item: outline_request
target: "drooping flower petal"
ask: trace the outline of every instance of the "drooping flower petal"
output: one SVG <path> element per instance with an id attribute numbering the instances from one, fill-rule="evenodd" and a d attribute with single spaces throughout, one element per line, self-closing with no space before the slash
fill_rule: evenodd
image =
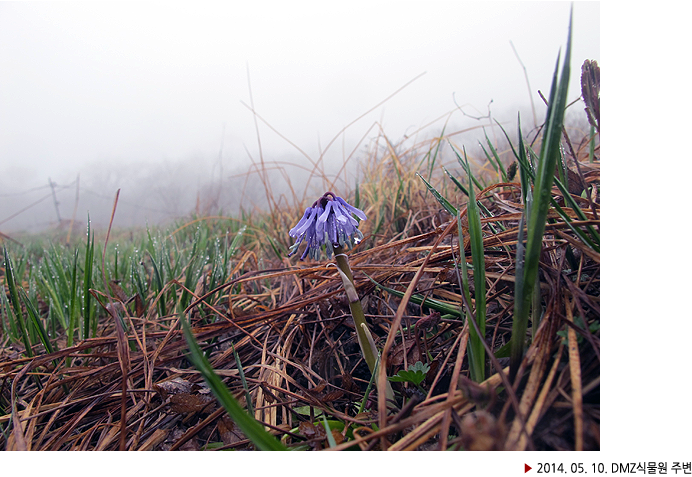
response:
<path id="1" fill-rule="evenodd" d="M 311 207 L 307 208 L 299 222 L 289 231 L 289 235 L 296 238 L 296 242 L 289 248 L 289 256 L 296 253 L 301 243 L 305 240 L 306 246 L 300 258 L 302 260 L 309 255 L 312 259 L 318 259 L 323 250 L 331 259 L 334 247 L 347 245 L 351 247 L 361 241 L 363 236 L 358 228 L 359 222 L 352 216 L 354 215 L 362 220 L 367 218 L 361 210 L 350 205 L 343 199 L 328 191 Z"/>
<path id="2" fill-rule="evenodd" d="M 355 215 L 361 219 L 362 220 L 366 220 L 366 216 L 363 211 L 354 207 L 349 204 L 343 199 L 342 198 L 337 196 L 335 199 L 338 203 L 344 207 L 347 211 Z"/>
<path id="3" fill-rule="evenodd" d="M 316 214 L 315 208 L 307 208 L 302 219 L 298 223 L 298 224 L 289 231 L 289 235 L 293 237 L 298 237 L 302 235 L 306 232 L 310 225 L 312 221 L 312 216 Z"/>

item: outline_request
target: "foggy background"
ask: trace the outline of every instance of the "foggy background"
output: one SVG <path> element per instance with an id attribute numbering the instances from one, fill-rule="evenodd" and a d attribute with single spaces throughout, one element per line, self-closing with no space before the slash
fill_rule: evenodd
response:
<path id="1" fill-rule="evenodd" d="M 533 126 L 531 99 L 535 102 L 538 124 L 543 120 L 544 106 L 536 91 L 548 94 L 557 55 L 566 42 L 570 2 L 371 1 L 367 2 L 210 2 L 102 2 L 0 3 L 0 232 L 39 231 L 73 217 L 84 223 L 88 212 L 96 225 L 108 223 L 116 189 L 122 188 L 115 226 L 158 224 L 194 211 L 235 213 L 248 179 L 243 208 L 262 207 L 264 193 L 257 185 L 258 175 L 246 176 L 252 164 L 281 162 L 291 177 L 298 178 L 303 167 L 323 156 L 326 171 L 336 173 L 346 157 L 366 154 L 369 139 L 383 133 L 393 141 L 416 140 L 439 135 L 447 120 L 447 133 L 477 126 L 482 122 L 471 117 L 489 114 L 515 132 L 517 111 L 526 130 Z M 598 2 L 575 2 L 570 100 L 578 98 L 580 66 L 585 59 L 600 60 L 600 8 Z M 469 133 L 455 140 L 477 146 L 477 134 Z M 527 70 L 531 89 L 530 94 L 512 43 Z M 274 186 L 281 191 L 281 175 L 275 175 Z M 343 179 L 353 186 L 353 171 Z"/>

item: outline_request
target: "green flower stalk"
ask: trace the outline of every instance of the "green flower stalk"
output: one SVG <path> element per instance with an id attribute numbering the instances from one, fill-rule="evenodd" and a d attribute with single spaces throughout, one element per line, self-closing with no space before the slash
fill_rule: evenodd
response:
<path id="1" fill-rule="evenodd" d="M 371 372 L 374 373 L 377 359 L 378 352 L 373 343 L 371 343 L 373 337 L 368 337 L 369 331 L 365 318 L 363 309 L 355 288 L 352 274 L 346 254 L 342 253 L 343 248 L 339 247 L 334 247 L 335 258 L 337 265 L 337 269 L 340 273 L 349 303 L 350 308 L 355 325 L 359 344 L 364 358 Z"/>
<path id="2" fill-rule="evenodd" d="M 359 223 L 353 216 L 366 221 L 366 216 L 363 211 L 352 206 L 332 192 L 327 192 L 305 211 L 303 217 L 289 232 L 290 236 L 296 238 L 296 242 L 290 249 L 289 256 L 296 253 L 301 243 L 305 241 L 307 245 L 300 258 L 302 260 L 309 255 L 312 259 L 319 259 L 323 252 L 328 258 L 335 257 L 336 265 L 342 280 L 348 299 L 362 355 L 370 370 L 374 374 L 376 369 L 378 353 L 367 324 L 361 303 L 355 288 L 353 277 L 345 250 L 346 245 L 351 248 L 362 240 L 363 236 L 358 227 Z M 388 399 L 393 399 L 393 392 L 388 383 L 386 393 Z"/>

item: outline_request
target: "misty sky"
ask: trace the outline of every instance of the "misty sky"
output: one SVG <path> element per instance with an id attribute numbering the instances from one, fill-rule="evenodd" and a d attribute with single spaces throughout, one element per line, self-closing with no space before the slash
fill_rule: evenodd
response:
<path id="1" fill-rule="evenodd" d="M 340 130 L 417 76 L 426 73 L 340 135 L 325 157 L 341 160 L 372 126 L 371 136 L 379 134 L 377 122 L 388 136 L 397 139 L 456 109 L 455 101 L 468 114 L 486 114 L 489 101 L 495 118 L 514 122 L 518 110 L 530 124 L 529 94 L 522 69 L 510 45 L 511 39 L 526 68 L 540 117 L 544 109 L 536 91 L 548 93 L 558 51 L 566 42 L 570 2 L 466 2 L 462 1 L 254 2 L 96 2 L 0 3 L 0 188 L 0 202 L 8 195 L 47 185 L 48 177 L 60 184 L 69 184 L 80 172 L 86 185 L 89 176 L 112 177 L 101 192 L 111 197 L 128 175 L 107 172 L 118 168 L 155 170 L 155 164 L 197 163 L 193 185 L 209 175 L 223 143 L 222 161 L 225 172 L 245 167 L 250 157 L 259 160 L 257 135 L 250 105 L 249 77 L 256 114 L 315 159 Z M 584 59 L 600 60 L 600 9 L 598 2 L 575 2 L 570 100 L 578 98 L 579 68 Z M 258 119 L 264 160 L 300 160 L 298 151 Z M 459 128 L 479 123 L 456 110 L 450 123 Z M 22 206 L 0 207 L 0 220 Z"/>

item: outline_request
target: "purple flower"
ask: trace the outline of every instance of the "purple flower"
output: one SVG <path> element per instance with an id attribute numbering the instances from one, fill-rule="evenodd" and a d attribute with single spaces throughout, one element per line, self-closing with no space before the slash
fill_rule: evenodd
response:
<path id="1" fill-rule="evenodd" d="M 328 258 L 332 256 L 334 247 L 347 245 L 351 248 L 362 240 L 363 236 L 358 227 L 359 222 L 352 216 L 354 215 L 362 220 L 366 219 L 365 213 L 349 204 L 345 200 L 331 192 L 327 192 L 310 207 L 306 209 L 302 219 L 289 231 L 289 235 L 296 238 L 295 244 L 290 247 L 289 256 L 295 254 L 300 244 L 305 240 L 307 245 L 299 260 L 303 260 L 309 253 L 311 258 L 318 259 L 323 248 Z"/>

